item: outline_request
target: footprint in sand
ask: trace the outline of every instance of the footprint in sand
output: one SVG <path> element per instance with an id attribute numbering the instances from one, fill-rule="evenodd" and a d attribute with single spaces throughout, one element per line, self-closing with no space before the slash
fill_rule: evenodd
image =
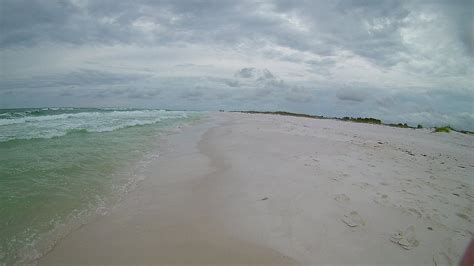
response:
<path id="1" fill-rule="evenodd" d="M 467 215 L 463 213 L 456 213 L 457 216 L 465 220 L 470 222 L 471 220 L 468 215 Z"/>
<path id="2" fill-rule="evenodd" d="M 358 186 L 360 188 L 365 190 L 369 188 L 374 187 L 368 183 L 364 182 L 360 182 L 362 183 L 353 183 L 353 185 Z"/>
<path id="3" fill-rule="evenodd" d="M 439 252 L 433 256 L 433 261 L 436 266 L 449 266 L 453 265 L 452 261 L 448 255 L 446 253 L 442 252 Z"/>
<path id="4" fill-rule="evenodd" d="M 346 203 L 350 201 L 350 199 L 347 195 L 343 194 L 339 194 L 335 195 L 334 199 L 339 202 L 344 203 Z"/>
<path id="5" fill-rule="evenodd" d="M 349 213 L 344 215 L 341 219 L 344 223 L 350 227 L 356 227 L 365 225 L 365 221 L 362 218 L 358 213 L 357 211 L 352 211 Z"/>
<path id="6" fill-rule="evenodd" d="M 417 217 L 418 218 L 422 218 L 422 212 L 415 208 L 407 208 L 402 211 L 404 212 Z"/>
<path id="7" fill-rule="evenodd" d="M 410 226 L 405 230 L 400 230 L 398 231 L 392 235 L 390 240 L 394 243 L 395 243 L 407 250 L 410 250 L 419 245 L 419 241 L 416 239 L 414 226 Z"/>
<path id="8" fill-rule="evenodd" d="M 344 179 L 349 176 L 348 174 L 344 173 L 338 173 L 337 176 L 332 177 L 331 179 L 336 181 L 340 181 Z"/>
<path id="9" fill-rule="evenodd" d="M 377 196 L 373 198 L 373 201 L 376 203 L 383 205 L 385 205 L 389 203 L 388 195 L 384 194 L 377 193 Z"/>

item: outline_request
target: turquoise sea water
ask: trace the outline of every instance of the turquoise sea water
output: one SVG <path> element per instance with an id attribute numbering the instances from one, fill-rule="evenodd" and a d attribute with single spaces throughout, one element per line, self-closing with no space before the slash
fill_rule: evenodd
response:
<path id="1" fill-rule="evenodd" d="M 176 111 L 119 109 L 46 108 L 24 109 L 0 110 L 0 265 L 33 261 L 49 250 L 60 238 L 92 217 L 103 213 L 140 179 L 140 167 L 156 155 L 156 141 L 160 133 L 178 124 L 199 119 L 201 113 Z"/>

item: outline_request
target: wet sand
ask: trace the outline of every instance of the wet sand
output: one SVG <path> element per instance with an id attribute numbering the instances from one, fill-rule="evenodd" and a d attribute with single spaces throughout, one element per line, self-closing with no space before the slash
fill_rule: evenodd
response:
<path id="1" fill-rule="evenodd" d="M 474 200 L 472 172 L 474 168 L 473 137 L 456 133 L 431 133 L 428 129 L 416 130 L 347 122 L 271 115 L 258 115 L 235 113 L 212 113 L 199 124 L 184 127 L 180 133 L 167 136 L 160 145 L 160 156 L 146 170 L 146 178 L 116 206 L 106 214 L 83 226 L 66 237 L 48 254 L 38 262 L 43 265 L 72 263 L 77 264 L 135 264 L 140 263 L 161 264 L 176 263 L 211 264 L 355 264 L 456 264 L 473 234 Z"/>

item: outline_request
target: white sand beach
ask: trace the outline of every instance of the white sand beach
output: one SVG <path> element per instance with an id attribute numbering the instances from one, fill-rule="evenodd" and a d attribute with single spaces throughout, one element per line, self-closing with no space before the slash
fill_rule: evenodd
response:
<path id="1" fill-rule="evenodd" d="M 473 150 L 473 136 L 456 133 L 433 133 L 428 129 L 408 129 L 323 119 L 314 119 L 273 115 L 233 113 L 211 113 L 199 123 L 182 127 L 181 132 L 164 137 L 159 150 L 160 156 L 153 161 L 146 170 L 146 178 L 116 206 L 103 215 L 68 235 L 55 246 L 53 250 L 39 261 L 40 265 L 66 264 L 163 264 L 174 263 L 211 264 L 399 264 L 456 265 L 474 233 Z"/>

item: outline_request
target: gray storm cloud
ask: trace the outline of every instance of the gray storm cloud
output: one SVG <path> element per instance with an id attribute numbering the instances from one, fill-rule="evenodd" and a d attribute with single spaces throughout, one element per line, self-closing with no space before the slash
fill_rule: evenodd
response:
<path id="1" fill-rule="evenodd" d="M 338 91 L 336 95 L 338 99 L 345 101 L 362 102 L 364 101 L 367 96 L 367 92 L 363 90 L 350 89 L 346 88 Z"/>
<path id="2" fill-rule="evenodd" d="M 381 1 L 359 0 L 313 1 L 278 0 L 258 1 L 151 1 L 73 0 L 69 1 L 25 0 L 3 0 L 0 4 L 0 108 L 54 105 L 99 106 L 167 107 L 178 109 L 230 109 L 273 108 L 328 115 L 374 116 L 382 119 L 431 124 L 442 123 L 474 130 L 472 99 L 474 76 L 472 57 L 474 49 L 473 2 L 469 0 L 441 1 Z"/>

